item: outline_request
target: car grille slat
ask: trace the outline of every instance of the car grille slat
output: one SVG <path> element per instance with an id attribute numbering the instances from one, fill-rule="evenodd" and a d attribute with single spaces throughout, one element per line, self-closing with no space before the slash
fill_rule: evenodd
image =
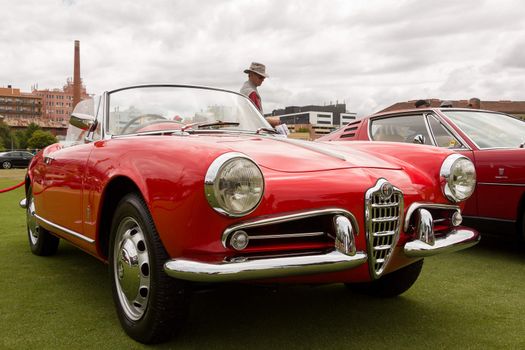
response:
<path id="1" fill-rule="evenodd" d="M 281 234 L 276 234 L 254 235 L 248 235 L 250 240 L 265 239 L 287 239 L 294 238 L 311 237 L 322 236 L 326 234 L 325 232 L 304 232 L 302 233 L 290 233 L 285 235 Z"/>
<path id="2" fill-rule="evenodd" d="M 398 221 L 399 217 L 393 217 L 387 216 L 389 217 L 384 217 L 376 218 L 372 219 L 372 222 L 379 223 L 385 223 Z M 381 215 L 380 213 L 379 215 Z"/>
<path id="3" fill-rule="evenodd" d="M 372 203 L 372 207 L 375 208 L 379 207 L 384 208 L 393 208 L 397 207 L 397 203 L 388 203 L 390 204 L 384 203 Z"/>
<path id="4" fill-rule="evenodd" d="M 395 235 L 395 231 L 379 231 L 377 232 L 373 232 L 374 237 L 378 237 L 389 236 Z"/>
<path id="5" fill-rule="evenodd" d="M 390 245 L 384 244 L 386 245 L 381 245 L 373 247 L 374 251 L 382 251 L 391 249 L 392 246 Z"/>
<path id="6" fill-rule="evenodd" d="M 375 278 L 380 277 L 388 263 L 393 250 L 397 243 L 403 211 L 403 196 L 400 190 L 391 185 L 384 179 L 379 179 L 375 186 L 368 190 L 365 195 L 366 211 L 366 215 L 367 241 L 369 253 L 371 275 Z M 385 187 L 391 187 L 386 195 L 382 190 Z"/>

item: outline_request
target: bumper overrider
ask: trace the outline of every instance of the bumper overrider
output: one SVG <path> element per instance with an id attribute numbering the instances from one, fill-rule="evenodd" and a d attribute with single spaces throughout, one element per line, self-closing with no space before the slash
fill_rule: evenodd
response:
<path id="1" fill-rule="evenodd" d="M 459 251 L 470 247 L 478 243 L 481 237 L 477 231 L 467 227 L 459 226 L 462 220 L 460 209 L 456 206 L 424 203 L 419 203 L 415 202 L 409 207 L 404 225 L 405 232 L 413 230 L 416 238 L 415 240 L 408 242 L 404 245 L 404 253 L 409 257 L 426 257 L 438 254 Z M 434 218 L 429 210 L 450 210 L 454 210 L 451 219 L 453 228 L 437 237 L 434 228 Z"/>
<path id="2" fill-rule="evenodd" d="M 203 262 L 182 258 L 175 258 L 165 263 L 164 270 L 169 276 L 180 279 L 197 282 L 222 282 L 274 278 L 335 272 L 351 269 L 366 263 L 369 259 L 367 253 L 362 251 L 356 251 L 355 237 L 358 233 L 358 227 L 354 216 L 346 210 L 331 208 L 253 221 L 231 227 L 223 233 L 223 246 L 228 246 L 241 235 L 245 233 L 245 229 L 294 220 L 301 218 L 332 214 L 335 234 L 333 250 L 317 254 L 278 257 L 250 258 L 231 259 L 215 263 Z M 478 232 L 472 229 L 460 226 L 461 217 L 459 207 L 451 205 L 438 205 L 430 203 L 413 203 L 408 210 L 405 222 L 405 232 L 411 231 L 414 239 L 404 244 L 403 250 L 405 255 L 412 258 L 422 258 L 438 254 L 452 252 L 468 248 L 478 243 L 480 236 Z M 434 236 L 434 220 L 430 211 L 436 209 L 446 209 L 455 211 L 455 226 L 446 232 L 440 232 L 439 237 Z"/>

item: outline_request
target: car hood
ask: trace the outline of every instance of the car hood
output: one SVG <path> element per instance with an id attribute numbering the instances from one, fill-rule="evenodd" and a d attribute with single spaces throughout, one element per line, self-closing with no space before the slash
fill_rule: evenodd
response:
<path id="1" fill-rule="evenodd" d="M 207 142 L 213 142 L 226 147 L 232 151 L 240 152 L 249 156 L 261 166 L 271 169 L 284 172 L 294 172 L 317 171 L 347 168 L 370 168 L 401 169 L 401 165 L 377 157 L 368 152 L 364 152 L 350 147 L 343 147 L 336 145 L 318 143 L 278 137 L 254 136 L 232 136 L 224 137 L 206 136 Z"/>

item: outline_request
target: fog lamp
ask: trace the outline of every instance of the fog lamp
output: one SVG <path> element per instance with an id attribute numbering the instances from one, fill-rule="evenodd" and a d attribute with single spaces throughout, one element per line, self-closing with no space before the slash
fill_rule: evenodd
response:
<path id="1" fill-rule="evenodd" d="M 249 238 L 248 234 L 244 231 L 243 230 L 239 230 L 234 232 L 231 236 L 230 241 L 230 246 L 232 247 L 236 250 L 242 250 L 246 248 L 249 242 Z"/>
<path id="2" fill-rule="evenodd" d="M 459 226 L 462 222 L 462 216 L 459 210 L 458 210 L 454 212 L 451 219 L 451 222 L 453 226 Z"/>

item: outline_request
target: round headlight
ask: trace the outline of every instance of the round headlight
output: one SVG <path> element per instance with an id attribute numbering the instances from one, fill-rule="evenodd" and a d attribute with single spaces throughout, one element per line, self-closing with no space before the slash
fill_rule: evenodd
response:
<path id="1" fill-rule="evenodd" d="M 457 154 L 452 154 L 446 158 L 442 165 L 440 173 L 443 194 L 450 200 L 454 202 L 464 201 L 470 197 L 475 190 L 476 180 L 476 173 L 474 165 L 467 157 Z"/>
<path id="2" fill-rule="evenodd" d="M 206 174 L 205 181 L 205 195 L 211 207 L 220 213 L 228 216 L 239 217 L 250 213 L 257 207 L 263 195 L 264 189 L 264 179 L 261 170 L 253 161 L 243 154 L 231 152 L 221 155 L 211 164 Z"/>

